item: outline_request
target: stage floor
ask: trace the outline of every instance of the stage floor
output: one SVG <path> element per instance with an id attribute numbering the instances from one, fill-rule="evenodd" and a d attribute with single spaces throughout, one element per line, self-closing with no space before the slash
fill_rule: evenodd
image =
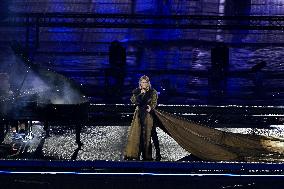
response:
<path id="1" fill-rule="evenodd" d="M 13 144 L 15 150 L 13 155 L 8 155 L 5 159 L 33 159 L 56 160 L 106 160 L 119 161 L 123 160 L 123 154 L 127 139 L 127 131 L 130 126 L 84 126 L 81 133 L 81 140 L 84 144 L 80 150 L 75 142 L 75 131 L 69 126 L 51 126 L 50 137 L 45 138 L 45 133 L 42 124 L 38 123 L 32 126 L 32 131 L 33 139 L 28 139 L 22 138 L 21 135 L 16 135 L 11 132 L 8 132 L 4 140 L 4 144 Z M 157 127 L 158 135 L 160 142 L 162 161 L 178 161 L 190 154 L 183 149 L 170 137 Z M 153 153 L 155 151 L 153 146 Z"/>
<path id="2" fill-rule="evenodd" d="M 81 134 L 81 140 L 84 144 L 80 149 L 75 142 L 75 130 L 70 125 L 62 126 L 51 125 L 50 130 L 50 136 L 46 138 L 43 126 L 40 122 L 34 122 L 29 135 L 14 134 L 11 129 L 6 134 L 3 145 L 9 145 L 13 147 L 12 152 L 3 153 L 3 159 L 19 159 L 42 160 L 75 160 L 92 161 L 96 160 L 119 161 L 123 161 L 123 155 L 127 140 L 128 129 L 130 125 L 120 126 L 83 126 Z M 193 161 L 192 156 L 180 146 L 169 136 L 157 127 L 157 131 L 160 144 L 162 158 L 161 161 L 166 162 Z M 279 138 L 283 138 L 283 127 L 272 127 L 268 128 L 216 128 L 225 131 L 247 134 L 255 134 Z M 155 150 L 153 145 L 153 157 L 155 160 Z"/>

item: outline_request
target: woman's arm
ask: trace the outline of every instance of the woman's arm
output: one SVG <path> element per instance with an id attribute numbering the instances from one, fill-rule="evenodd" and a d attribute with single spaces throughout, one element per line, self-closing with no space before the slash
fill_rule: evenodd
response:
<path id="1" fill-rule="evenodd" d="M 154 88 L 153 91 L 151 95 L 151 100 L 149 105 L 151 109 L 154 109 L 157 105 L 158 95 L 156 90 Z"/>
<path id="2" fill-rule="evenodd" d="M 139 105 L 140 101 L 139 98 L 140 100 L 139 95 L 141 94 L 141 90 L 137 88 L 138 89 L 134 89 L 132 92 L 132 94 L 131 99 L 130 99 L 133 104 L 138 105 Z"/>

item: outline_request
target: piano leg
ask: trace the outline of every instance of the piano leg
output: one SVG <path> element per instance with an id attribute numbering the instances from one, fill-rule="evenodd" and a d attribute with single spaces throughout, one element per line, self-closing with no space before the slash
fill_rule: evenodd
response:
<path id="1" fill-rule="evenodd" d="M 78 145 L 78 147 L 81 147 L 83 144 L 80 139 L 80 135 L 82 127 L 82 124 L 80 123 L 76 123 L 75 129 L 76 135 L 76 142 Z"/>
<path id="2" fill-rule="evenodd" d="M 49 134 L 50 128 L 49 130 L 49 125 L 48 121 L 44 121 L 44 130 L 46 133 L 45 134 L 45 138 L 50 137 L 50 132 Z"/>

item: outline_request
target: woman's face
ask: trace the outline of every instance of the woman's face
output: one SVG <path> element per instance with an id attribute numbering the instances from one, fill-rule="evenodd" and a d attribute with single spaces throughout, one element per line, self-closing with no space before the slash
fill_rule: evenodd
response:
<path id="1" fill-rule="evenodd" d="M 148 87 L 149 83 L 144 79 L 142 79 L 140 83 L 141 87 L 141 88 L 146 89 Z"/>

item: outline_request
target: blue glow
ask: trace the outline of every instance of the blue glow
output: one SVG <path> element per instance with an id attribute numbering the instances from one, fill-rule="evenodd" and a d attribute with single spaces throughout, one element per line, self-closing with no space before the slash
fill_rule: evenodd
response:
<path id="1" fill-rule="evenodd" d="M 75 172 L 55 171 L 0 171 L 0 174 L 31 174 L 50 175 L 60 175 L 64 174 L 71 175 L 103 175 L 122 176 L 120 175 L 129 176 L 180 176 L 185 177 L 183 176 L 197 177 L 201 177 L 206 176 L 204 177 L 209 177 L 213 176 L 213 177 L 217 176 L 226 177 L 284 177 L 284 175 L 282 174 L 257 174 L 259 175 L 251 174 L 229 174 L 215 173 L 209 174 L 211 173 L 206 174 L 196 173 L 190 174 L 192 173 L 150 173 L 152 172 L 144 173 L 135 172 L 127 173 L 123 172 L 119 173 L 116 172 L 112 173 L 104 173 L 106 172 L 101 173 L 87 172 Z"/>
<path id="2" fill-rule="evenodd" d="M 47 175 L 52 174 L 50 175 L 62 174 L 81 175 L 110 175 L 114 176 L 127 175 L 132 176 L 130 175 L 145 176 L 199 176 L 197 177 L 204 176 L 208 177 L 212 176 L 216 176 L 235 177 L 284 177 L 284 175 L 280 174 L 267 174 L 263 175 L 247 174 L 214 174 L 216 173 L 208 174 L 200 174 L 196 173 L 192 174 L 188 173 L 150 173 L 152 172 L 145 173 L 135 172 L 127 173 L 123 172 L 119 173 L 119 172 L 110 173 L 102 172 L 104 173 L 84 172 L 70 172 L 50 171 L 43 171 L 45 172 L 39 171 L 0 171 L 0 174 L 36 174 Z"/>

